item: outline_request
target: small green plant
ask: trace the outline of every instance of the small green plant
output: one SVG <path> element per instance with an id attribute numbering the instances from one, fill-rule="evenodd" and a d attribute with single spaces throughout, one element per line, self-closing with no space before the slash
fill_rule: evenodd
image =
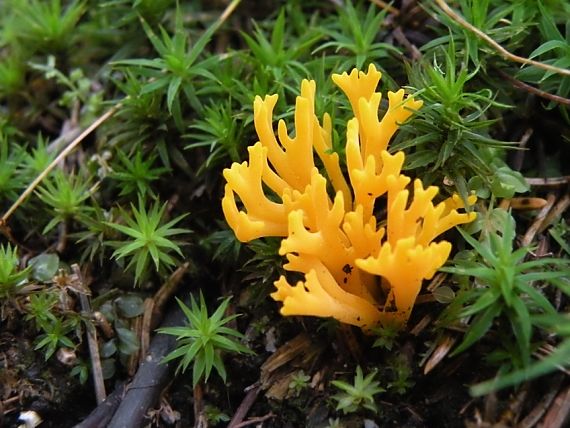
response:
<path id="1" fill-rule="evenodd" d="M 182 257 L 179 242 L 171 240 L 170 237 L 190 232 L 186 229 L 172 227 L 180 221 L 187 215 L 182 215 L 166 223 L 161 225 L 166 207 L 166 203 L 160 207 L 158 203 L 154 203 L 148 212 L 144 206 L 143 199 L 139 194 L 138 209 L 131 204 L 133 218 L 122 210 L 122 216 L 127 225 L 108 222 L 104 223 L 110 227 L 128 236 L 133 239 L 126 241 L 112 241 L 108 244 L 116 248 L 112 257 L 119 260 L 126 258 L 130 259 L 127 268 L 135 267 L 135 282 L 138 283 L 147 276 L 149 266 L 152 261 L 157 272 L 161 272 L 163 268 L 170 268 L 176 265 L 176 260 L 171 256 L 172 251 Z"/>
<path id="2" fill-rule="evenodd" d="M 91 195 L 89 183 L 82 178 L 72 173 L 68 175 L 61 170 L 57 170 L 52 177 L 44 181 L 44 183 L 37 191 L 40 200 L 50 207 L 52 216 L 51 219 L 44 228 L 43 233 L 47 233 L 60 223 L 66 223 L 73 219 L 81 221 L 84 217 L 89 215 L 92 210 L 85 202 Z"/>
<path id="3" fill-rule="evenodd" d="M 424 63 L 410 68 L 410 80 L 412 88 L 424 102 L 423 106 L 416 114 L 412 124 L 405 124 L 392 150 L 408 150 L 412 151 L 406 156 L 406 169 L 419 169 L 424 183 L 451 181 L 461 196 L 465 199 L 471 190 L 477 191 L 480 197 L 487 197 L 490 190 L 496 197 L 509 198 L 516 193 L 528 190 L 528 186 L 520 173 L 510 169 L 503 160 L 505 150 L 513 144 L 496 140 L 489 135 L 489 129 L 496 121 L 489 118 L 490 110 L 509 107 L 496 101 L 491 90 L 487 88 L 471 91 L 468 83 L 478 75 L 479 69 L 469 71 L 466 64 L 457 65 L 457 56 L 454 43 L 451 41 L 446 51 L 438 52 L 443 54 L 443 62 L 434 54 L 433 64 Z M 467 183 L 472 177 L 476 181 Z"/>
<path id="4" fill-rule="evenodd" d="M 13 2 L 15 6 L 13 19 L 8 23 L 11 27 L 15 38 L 22 41 L 26 46 L 42 52 L 59 52 L 69 47 L 73 38 L 76 27 L 86 8 L 85 2 L 81 1 L 64 2 L 68 5 L 63 9 L 61 0 L 29 0 Z"/>
<path id="5" fill-rule="evenodd" d="M 462 236 L 476 251 L 476 258 L 462 257 L 455 262 L 455 266 L 441 269 L 446 272 L 465 277 L 474 277 L 477 287 L 470 286 L 460 292 L 457 298 L 449 308 L 460 318 L 473 318 L 463 340 L 453 353 L 455 355 L 466 350 L 485 336 L 495 324 L 499 324 L 499 333 L 502 344 L 495 353 L 491 353 L 489 358 L 503 365 L 505 369 L 512 367 L 519 369 L 529 365 L 533 348 L 533 337 L 537 326 L 535 320 L 537 316 L 557 316 L 557 311 L 543 293 L 535 284 L 540 282 L 545 285 L 568 275 L 568 260 L 551 258 L 547 258 L 524 261 L 531 251 L 527 246 L 514 250 L 513 245 L 516 234 L 515 221 L 510 214 L 503 211 L 502 230 L 490 232 L 483 230 L 480 242 L 459 228 Z M 457 306 L 462 308 L 457 312 Z"/>
<path id="6" fill-rule="evenodd" d="M 149 40 L 160 57 L 152 59 L 137 59 L 121 60 L 114 64 L 118 66 L 132 66 L 131 71 L 138 67 L 138 72 L 149 80 L 142 88 L 142 93 L 148 93 L 166 90 L 166 105 L 168 110 L 172 115 L 177 126 L 181 131 L 183 127 L 183 105 L 181 101 L 181 93 L 185 99 L 195 110 L 201 110 L 202 106 L 201 101 L 197 98 L 196 80 L 206 78 L 216 80 L 210 71 L 218 59 L 214 55 L 198 62 L 198 59 L 217 28 L 216 24 L 211 25 L 196 41 L 193 46 L 187 46 L 188 38 L 183 25 L 183 15 L 178 8 L 175 15 L 175 26 L 174 35 L 170 36 L 164 28 L 160 27 L 160 36 L 156 34 L 145 20 L 141 19 L 142 26 Z"/>
<path id="7" fill-rule="evenodd" d="M 67 76 L 56 67 L 56 59 L 53 55 L 49 55 L 46 64 L 42 64 L 30 63 L 30 67 L 43 73 L 46 79 L 54 79 L 57 83 L 66 89 L 61 96 L 59 100 L 59 105 L 69 108 L 80 105 L 84 106 L 83 112 L 88 111 L 93 114 L 97 112 L 101 104 L 101 93 L 93 92 L 91 79 L 85 76 L 83 71 L 79 68 L 73 69 Z M 83 114 L 83 116 L 87 116 L 91 121 L 94 117 Z"/>
<path id="8" fill-rule="evenodd" d="M 131 160 L 126 154 L 119 150 L 117 153 L 118 161 L 113 167 L 113 171 L 109 177 L 118 181 L 118 186 L 121 190 L 119 194 L 121 196 L 129 195 L 135 193 L 146 196 L 147 194 L 155 198 L 156 196 L 149 184 L 159 179 L 162 175 L 170 170 L 165 167 L 152 167 L 157 157 L 152 155 L 145 159 L 143 159 L 142 151 L 136 147 L 134 156 Z"/>
<path id="9" fill-rule="evenodd" d="M 55 321 L 55 317 L 53 311 L 59 300 L 58 293 L 46 290 L 30 295 L 28 303 L 26 306 L 26 311 L 25 320 L 34 323 L 37 330 L 41 330 L 43 326 Z"/>
<path id="10" fill-rule="evenodd" d="M 542 63 L 549 64 L 564 69 L 570 69 L 570 27 L 567 23 L 564 36 L 559 29 L 553 15 L 543 3 L 542 1 L 537 1 L 540 12 L 540 18 L 538 26 L 543 43 L 531 52 L 529 56 L 530 59 L 539 59 Z M 570 94 L 570 76 L 563 77 L 551 71 L 547 71 L 534 67 L 526 67 L 517 74 L 517 77 L 523 80 L 538 84 L 542 90 L 567 98 Z M 558 104 L 552 100 L 548 105 L 549 109 L 553 108 Z M 567 109 L 562 109 L 568 122 L 570 120 Z"/>
<path id="11" fill-rule="evenodd" d="M 342 71 L 348 70 L 352 67 L 363 68 L 366 63 L 371 62 L 378 63 L 388 57 L 390 53 L 399 54 L 399 50 L 392 44 L 377 41 L 379 32 L 388 12 L 388 8 L 380 9 L 374 4 L 370 3 L 367 10 L 361 6 L 354 6 L 353 1 L 349 1 L 339 9 L 339 15 L 334 17 L 334 21 L 325 27 L 325 32 L 332 40 L 321 45 L 316 51 L 335 47 L 335 53 L 344 53 L 337 58 L 345 60 L 337 67 Z"/>
<path id="12" fill-rule="evenodd" d="M 259 86 L 260 93 L 278 93 L 282 98 L 289 79 L 299 79 L 308 75 L 304 62 L 300 60 L 322 36 L 321 32 L 317 31 L 314 26 L 310 26 L 305 20 L 303 15 L 297 16 L 296 25 L 301 32 L 298 38 L 289 37 L 286 30 L 290 25 L 284 8 L 282 8 L 276 20 L 272 22 L 271 33 L 268 37 L 260 26 L 255 22 L 253 35 L 241 34 L 250 50 L 242 57 L 254 66 L 255 71 L 254 76 Z M 294 9 L 289 13 L 294 15 Z M 296 42 L 291 43 L 292 39 Z"/>
<path id="13" fill-rule="evenodd" d="M 70 372 L 70 375 L 77 377 L 81 385 L 83 385 L 87 382 L 89 375 L 89 371 L 90 369 L 89 364 L 81 359 L 78 359 L 73 367 Z"/>
<path id="14" fill-rule="evenodd" d="M 20 190 L 24 187 L 25 183 L 24 178 L 18 172 L 19 168 L 23 162 L 23 150 L 17 150 L 16 144 L 10 144 L 7 136 L 0 134 L 0 197 L 12 201 L 16 199 Z"/>
<path id="15" fill-rule="evenodd" d="M 47 322 L 41 322 L 41 328 L 43 332 L 36 338 L 34 350 L 43 350 L 45 360 L 47 360 L 61 347 L 65 347 L 75 349 L 74 341 L 68 336 L 79 327 L 79 323 L 78 319 L 72 318 L 65 319 L 54 316 Z"/>
<path id="16" fill-rule="evenodd" d="M 288 387 L 292 391 L 294 396 L 299 396 L 302 390 L 308 388 L 311 377 L 305 374 L 303 370 L 299 370 L 298 372 L 294 373 Z"/>
<path id="17" fill-rule="evenodd" d="M 24 87 L 25 81 L 25 66 L 20 58 L 14 55 L 2 59 L 0 63 L 0 98 L 7 98 L 16 94 Z"/>
<path id="18" fill-rule="evenodd" d="M 400 330 L 394 325 L 387 325 L 383 326 L 380 326 L 374 329 L 373 332 L 377 337 L 373 344 L 374 348 L 378 347 L 391 351 L 397 339 Z"/>
<path id="19" fill-rule="evenodd" d="M 203 165 L 198 173 L 211 168 L 227 157 L 232 161 L 239 161 L 239 155 L 238 150 L 243 140 L 243 128 L 232 112 L 231 102 L 229 100 L 224 104 L 214 104 L 205 108 L 203 118 L 198 120 L 190 127 L 195 131 L 185 136 L 193 141 L 184 148 L 189 149 L 195 149 L 199 147 L 209 147 L 209 154 Z"/>
<path id="20" fill-rule="evenodd" d="M 191 295 L 190 308 L 180 300 L 177 300 L 187 319 L 188 325 L 180 327 L 167 327 L 158 329 L 159 333 L 175 336 L 178 343 L 177 348 L 166 356 L 163 361 L 164 362 L 180 359 L 177 369 L 185 372 L 192 362 L 193 368 L 192 378 L 194 387 L 201 381 L 207 381 L 213 368 L 225 383 L 226 379 L 226 369 L 222 357 L 222 352 L 231 352 L 247 354 L 253 354 L 253 352 L 234 339 L 243 339 L 243 335 L 237 331 L 225 325 L 240 315 L 223 316 L 230 302 L 230 298 L 225 298 L 212 315 L 208 315 L 207 307 L 201 292 L 199 305 Z"/>
<path id="21" fill-rule="evenodd" d="M 10 244 L 2 244 L 0 247 L 0 299 L 5 299 L 12 296 L 17 290 L 20 284 L 25 281 L 29 272 L 29 268 L 21 270 L 18 268 L 19 264 L 19 261 L 16 248 L 12 248 Z"/>
<path id="22" fill-rule="evenodd" d="M 379 382 L 375 380 L 377 372 L 373 371 L 364 377 L 361 367 L 357 366 L 353 384 L 338 380 L 332 381 L 333 385 L 342 391 L 332 397 L 337 403 L 336 410 L 342 410 L 344 414 L 353 413 L 358 411 L 363 408 L 370 410 L 375 413 L 379 412 L 375 401 L 375 395 L 386 391 L 381 387 Z"/>
<path id="23" fill-rule="evenodd" d="M 209 423 L 215 426 L 221 423 L 230 421 L 230 417 L 225 413 L 221 411 L 218 407 L 210 405 L 206 405 L 204 409 L 204 414 L 206 418 Z"/>
<path id="24" fill-rule="evenodd" d="M 35 147 L 32 147 L 30 151 L 25 151 L 24 155 L 22 172 L 24 176 L 28 178 L 29 182 L 35 179 L 40 173 L 44 171 L 55 157 L 53 153 L 48 151 L 48 141 L 39 135 L 36 140 Z"/>

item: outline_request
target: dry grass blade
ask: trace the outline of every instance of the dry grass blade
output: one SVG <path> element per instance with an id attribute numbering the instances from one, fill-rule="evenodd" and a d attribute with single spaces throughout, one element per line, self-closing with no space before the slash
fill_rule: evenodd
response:
<path id="1" fill-rule="evenodd" d="M 528 229 L 522 239 L 521 246 L 528 246 L 534 239 L 536 235 L 539 231 L 550 210 L 552 209 L 556 200 L 556 195 L 551 193 L 547 197 L 547 202 L 542 208 L 539 212 L 531 226 Z"/>
<path id="2" fill-rule="evenodd" d="M 426 362 L 424 366 L 424 375 L 432 371 L 447 355 L 456 341 L 456 337 L 455 337 L 448 334 L 440 338 L 434 350 L 431 354 L 429 358 Z"/>

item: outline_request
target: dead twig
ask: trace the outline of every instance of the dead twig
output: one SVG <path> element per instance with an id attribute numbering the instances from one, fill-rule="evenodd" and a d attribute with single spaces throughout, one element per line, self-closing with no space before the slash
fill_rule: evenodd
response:
<path id="1" fill-rule="evenodd" d="M 194 428 L 207 428 L 208 424 L 207 420 L 204 415 L 204 401 L 203 397 L 204 395 L 203 386 L 202 382 L 198 382 L 193 389 L 193 400 L 194 420 Z"/>
<path id="2" fill-rule="evenodd" d="M 526 91 L 532 94 L 548 100 L 561 104 L 566 105 L 570 105 L 570 99 L 544 91 L 526 83 L 519 80 L 502 71 L 503 70 L 498 70 L 499 74 L 504 78 L 510 82 L 513 86 Z"/>
<path id="3" fill-rule="evenodd" d="M 418 48 L 412 43 L 408 39 L 402 30 L 400 26 L 399 26 L 394 29 L 392 33 L 393 37 L 409 51 L 411 56 L 414 61 L 418 61 L 422 58 L 422 54 Z"/>
<path id="4" fill-rule="evenodd" d="M 86 323 L 86 331 L 91 361 L 93 379 L 97 404 L 99 405 L 104 402 L 106 398 L 106 394 L 98 345 L 97 336 L 97 332 L 91 320 L 92 316 L 91 306 L 87 294 L 80 291 L 76 291 L 79 297 L 82 311 L 88 319 Z M 80 285 L 79 290 L 83 289 L 87 289 L 88 285 L 83 281 L 83 277 L 80 269 L 77 264 L 73 264 L 72 269 Z"/>
<path id="5" fill-rule="evenodd" d="M 258 417 L 254 417 L 235 426 L 234 428 L 240 428 L 259 423 L 264 421 L 276 417 L 274 416 L 276 415 L 271 412 L 263 416 Z"/>
<path id="6" fill-rule="evenodd" d="M 560 177 L 543 178 L 537 177 L 524 177 L 528 185 L 534 187 L 555 188 L 559 188 L 564 186 L 570 184 L 570 176 L 564 176 Z"/>
<path id="7" fill-rule="evenodd" d="M 451 9 L 444 0 L 434 0 L 438 5 L 446 14 L 460 25 L 473 33 L 488 44 L 507 60 L 508 60 L 526 65 L 531 65 L 549 71 L 566 76 L 570 76 L 570 69 L 565 69 L 550 65 L 513 54 L 507 50 L 482 31 L 475 27 Z"/>
<path id="8" fill-rule="evenodd" d="M 256 400 L 260 390 L 260 384 L 255 384 L 249 388 L 246 395 L 229 423 L 228 428 L 236 428 L 240 425 L 252 406 Z"/>
<path id="9" fill-rule="evenodd" d="M 174 363 L 162 363 L 163 358 L 176 347 L 176 338 L 170 335 L 160 334 L 153 338 L 149 350 L 127 390 L 121 402 L 107 427 L 112 428 L 137 427 L 143 425 L 147 411 L 158 402 L 162 389 L 171 381 Z M 185 318 L 184 314 L 178 305 L 174 305 L 161 326 L 166 327 L 183 325 Z"/>

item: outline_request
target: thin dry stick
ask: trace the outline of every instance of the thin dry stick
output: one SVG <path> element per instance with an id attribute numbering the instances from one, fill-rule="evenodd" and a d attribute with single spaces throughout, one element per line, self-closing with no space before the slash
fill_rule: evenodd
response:
<path id="1" fill-rule="evenodd" d="M 234 11 L 237 7 L 240 4 L 241 0 L 233 0 L 224 10 L 214 25 L 216 26 L 216 30 L 225 22 Z"/>
<path id="2" fill-rule="evenodd" d="M 94 130 L 114 114 L 122 107 L 122 103 L 119 103 L 113 107 L 101 116 L 86 129 L 61 152 L 38 176 L 26 189 L 2 217 L 0 221 L 0 224 L 6 224 L 7 220 L 24 201 L 35 189 L 38 185 L 55 167 L 59 162 L 63 159 L 86 137 Z"/>
<path id="3" fill-rule="evenodd" d="M 93 324 L 90 319 L 86 324 L 86 330 L 88 342 L 88 346 L 91 358 L 91 363 L 96 399 L 98 405 L 102 403 L 106 398 L 106 394 L 97 338 L 97 333 Z M 78 291 L 81 307 L 86 316 L 90 318 L 92 314 L 90 302 L 86 294 Z M 77 278 L 78 279 L 82 289 L 88 287 L 83 280 L 80 268 L 77 264 L 73 264 L 72 269 Z"/>
<path id="4" fill-rule="evenodd" d="M 570 105 L 570 99 L 553 94 L 539 89 L 535 87 L 521 81 L 515 78 L 500 70 L 499 69 L 499 74 L 504 78 L 510 81 L 514 86 L 545 99 L 565 105 Z"/>
<path id="5" fill-rule="evenodd" d="M 525 177 L 526 182 L 529 186 L 538 187 L 553 188 L 557 188 L 565 186 L 570 184 L 570 176 L 563 176 L 561 177 L 552 177 L 548 178 L 532 177 Z"/>
<path id="6" fill-rule="evenodd" d="M 478 37 L 487 43 L 497 51 L 506 59 L 526 65 L 531 65 L 566 76 L 570 76 L 570 69 L 565 69 L 550 65 L 513 54 L 496 42 L 490 37 L 477 28 L 472 25 L 452 10 L 444 0 L 435 0 L 439 7 L 450 17 L 460 25 L 466 29 L 474 33 Z"/>

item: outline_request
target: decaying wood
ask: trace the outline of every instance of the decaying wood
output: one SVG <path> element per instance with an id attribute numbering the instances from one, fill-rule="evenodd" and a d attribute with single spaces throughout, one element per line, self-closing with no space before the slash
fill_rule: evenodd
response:
<path id="1" fill-rule="evenodd" d="M 128 386 L 124 397 L 108 426 L 110 428 L 127 428 L 143 426 L 147 411 L 157 403 L 163 388 L 170 380 L 173 363 L 161 363 L 162 359 L 175 348 L 176 338 L 170 335 L 160 334 L 154 337 L 151 343 L 149 351 L 143 362 L 140 366 L 133 380 Z M 185 317 L 181 309 L 176 305 L 167 316 L 163 324 L 164 327 L 182 325 Z"/>
<path id="2" fill-rule="evenodd" d="M 74 428 L 103 428 L 107 426 L 120 403 L 125 390 L 126 383 L 120 383 L 110 395 L 89 414 L 81 423 L 77 424 Z"/>

